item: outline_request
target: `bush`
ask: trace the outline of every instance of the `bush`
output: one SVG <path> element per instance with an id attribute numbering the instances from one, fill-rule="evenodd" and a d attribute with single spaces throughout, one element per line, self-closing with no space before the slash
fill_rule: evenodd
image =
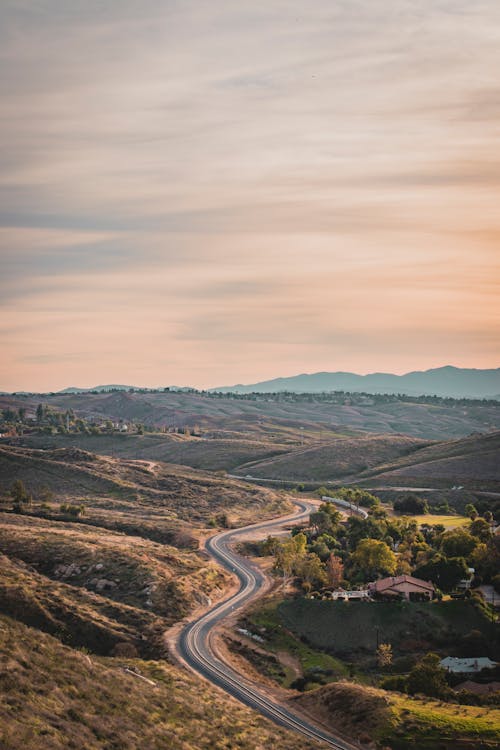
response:
<path id="1" fill-rule="evenodd" d="M 393 676 L 387 677 L 381 680 L 380 687 L 386 690 L 396 691 L 401 692 L 406 692 L 407 682 L 407 678 L 398 674 Z"/>
<path id="2" fill-rule="evenodd" d="M 394 501 L 393 506 L 395 512 L 413 515 L 419 515 L 427 513 L 429 509 L 428 501 L 413 494 L 408 494 L 401 498 Z"/>

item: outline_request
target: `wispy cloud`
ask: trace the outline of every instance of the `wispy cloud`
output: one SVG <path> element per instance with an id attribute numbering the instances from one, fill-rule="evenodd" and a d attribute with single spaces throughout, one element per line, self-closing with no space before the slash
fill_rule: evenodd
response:
<path id="1" fill-rule="evenodd" d="M 280 0 L 265 3 L 199 2 L 60 0 L 4 0 L 0 14 L 0 242 L 1 388 L 53 387 L 94 381 L 97 361 L 100 381 L 220 383 L 317 368 L 368 369 L 376 368 L 400 370 L 443 363 L 494 365 L 498 332 L 496 243 L 499 235 L 500 161 L 498 88 L 500 7 L 494 0 L 446 0 L 430 4 L 413 0 L 312 2 Z"/>

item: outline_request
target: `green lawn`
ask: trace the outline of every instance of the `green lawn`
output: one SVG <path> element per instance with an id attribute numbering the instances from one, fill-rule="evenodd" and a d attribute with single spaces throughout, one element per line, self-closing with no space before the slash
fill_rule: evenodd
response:
<path id="1" fill-rule="evenodd" d="M 448 529 L 465 526 L 469 523 L 471 519 L 465 516 L 459 515 L 422 514 L 422 515 L 411 516 L 415 520 L 420 524 L 427 524 L 432 525 L 441 524 Z"/>
<path id="2" fill-rule="evenodd" d="M 259 632 L 264 639 L 264 643 L 259 645 L 263 648 L 275 654 L 286 652 L 296 658 L 300 665 L 302 672 L 308 683 L 308 687 L 315 687 L 319 684 L 324 684 L 348 676 L 350 670 L 342 661 L 329 654 L 323 652 L 305 644 L 284 628 L 277 611 L 276 601 L 250 613 L 245 624 L 252 632 Z M 286 669 L 286 676 L 280 683 L 287 688 L 297 678 L 290 670 Z"/>

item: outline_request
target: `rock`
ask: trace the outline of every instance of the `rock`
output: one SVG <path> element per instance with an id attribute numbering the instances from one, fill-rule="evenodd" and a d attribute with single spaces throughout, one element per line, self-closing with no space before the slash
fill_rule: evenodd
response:
<path id="1" fill-rule="evenodd" d="M 95 565 L 95 570 L 100 570 L 104 569 L 104 565 L 101 563 L 99 563 Z"/>
<path id="2" fill-rule="evenodd" d="M 114 588 L 118 585 L 113 581 L 112 581 L 105 579 L 99 579 L 98 581 L 97 579 L 96 587 L 97 591 L 102 591 L 106 589 L 109 589 Z"/>

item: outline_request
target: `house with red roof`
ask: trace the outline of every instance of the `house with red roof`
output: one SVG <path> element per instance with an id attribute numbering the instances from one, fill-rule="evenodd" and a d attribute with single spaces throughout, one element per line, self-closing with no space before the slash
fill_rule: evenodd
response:
<path id="1" fill-rule="evenodd" d="M 431 600 L 435 597 L 435 589 L 432 583 L 405 574 L 394 577 L 387 577 L 368 584 L 368 589 L 370 596 L 374 598 L 394 600 L 399 598 L 416 601 Z"/>

